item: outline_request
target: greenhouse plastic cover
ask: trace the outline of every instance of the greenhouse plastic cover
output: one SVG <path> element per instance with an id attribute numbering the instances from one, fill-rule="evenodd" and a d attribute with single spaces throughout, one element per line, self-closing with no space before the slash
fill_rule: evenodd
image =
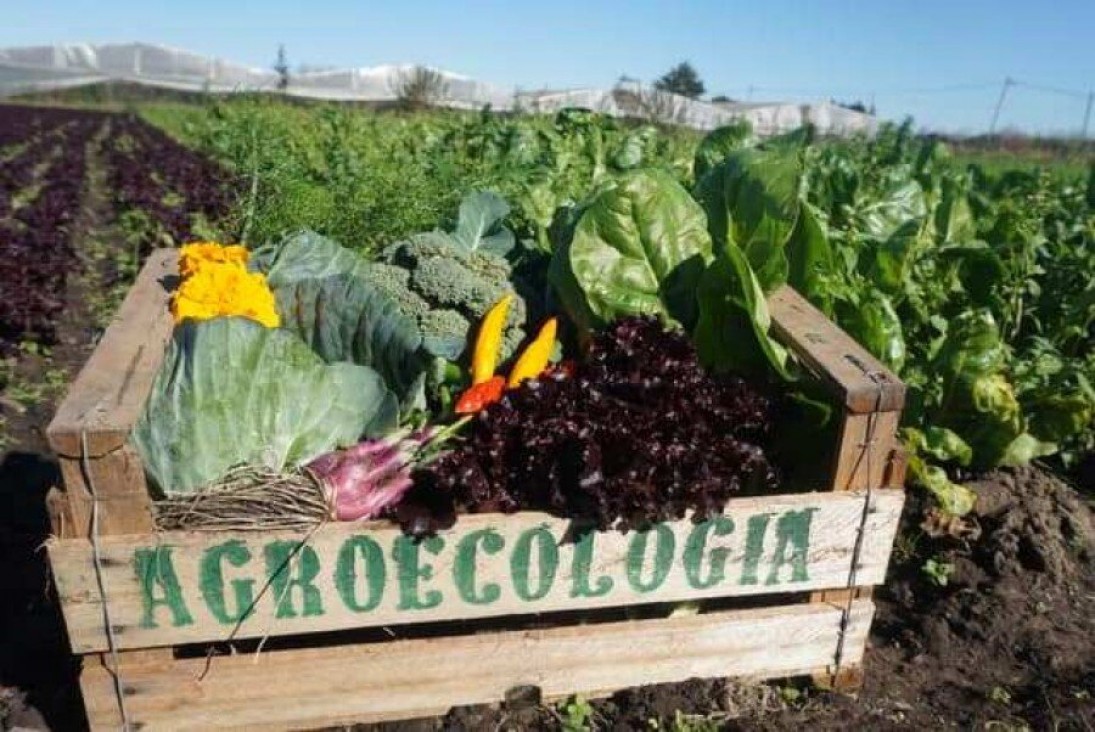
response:
<path id="1" fill-rule="evenodd" d="M 528 92 L 488 84 L 438 69 L 444 80 L 444 93 L 434 104 L 453 108 L 476 109 L 489 105 L 494 110 L 551 113 L 567 107 L 583 107 L 611 115 L 646 118 L 708 130 L 743 118 L 750 122 L 756 135 L 767 136 L 792 130 L 811 122 L 822 134 L 843 135 L 874 132 L 877 118 L 826 102 L 815 104 L 769 103 L 706 103 L 628 83 L 606 90 L 594 89 Z M 77 44 L 0 49 L 0 97 L 118 81 L 184 91 L 227 93 L 245 91 L 276 91 L 279 75 L 271 70 L 248 67 L 168 47 L 139 43 L 125 44 Z M 415 67 L 387 65 L 378 67 L 291 72 L 289 87 L 280 93 L 298 97 L 342 101 L 395 102 L 400 82 Z"/>

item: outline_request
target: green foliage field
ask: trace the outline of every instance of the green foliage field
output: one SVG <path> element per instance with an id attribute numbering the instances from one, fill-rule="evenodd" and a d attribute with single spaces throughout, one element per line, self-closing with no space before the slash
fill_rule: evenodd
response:
<path id="1" fill-rule="evenodd" d="M 604 232 L 626 240 L 629 218 L 657 234 L 671 186 L 684 187 L 700 206 L 679 202 L 673 217 L 708 228 L 716 256 L 698 284 L 698 345 L 724 364 L 766 365 L 769 378 L 795 379 L 782 351 L 767 340 L 762 292 L 789 281 L 901 375 L 911 388 L 905 433 L 914 477 L 955 513 L 969 506 L 942 468 L 982 468 L 1048 459 L 1065 468 L 1091 453 L 1095 439 L 1095 173 L 1084 167 L 1000 169 L 958 159 L 940 142 L 918 138 L 909 125 L 885 128 L 874 140 L 817 141 L 806 131 L 758 144 L 745 129 L 722 129 L 704 138 L 690 131 L 632 124 L 573 109 L 553 117 L 449 112 L 394 114 L 331 105 L 286 105 L 270 99 L 240 99 L 199 106 L 148 106 L 145 117 L 228 164 L 246 181 L 234 224 L 248 244 L 260 245 L 296 229 L 311 228 L 369 256 L 414 232 L 453 225 L 461 197 L 477 188 L 497 191 L 513 206 L 508 222 L 519 242 L 511 255 L 523 276 L 546 286 L 547 262 L 575 233 L 589 231 L 609 248 L 621 246 Z M 589 203 L 618 183 L 637 192 Z M 648 167 L 663 173 L 636 181 L 632 173 Z"/>
<path id="2" fill-rule="evenodd" d="M 605 177 L 646 163 L 666 167 L 682 177 L 688 176 L 699 134 L 686 130 L 663 132 L 652 127 L 612 122 L 579 113 L 559 121 L 548 117 L 507 118 L 487 113 L 463 112 L 380 113 L 342 105 L 293 105 L 261 97 L 205 105 L 147 105 L 141 110 L 146 117 L 184 141 L 213 154 L 255 184 L 240 207 L 240 225 L 251 242 L 262 242 L 295 228 L 307 227 L 365 253 L 411 234 L 454 222 L 462 195 L 474 189 L 495 190 L 515 207 L 512 225 L 520 234 L 547 245 L 546 232 L 557 206 L 580 199 Z"/>

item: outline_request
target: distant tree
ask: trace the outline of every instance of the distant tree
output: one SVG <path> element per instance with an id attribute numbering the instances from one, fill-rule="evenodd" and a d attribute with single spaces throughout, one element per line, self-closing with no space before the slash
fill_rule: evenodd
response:
<path id="1" fill-rule="evenodd" d="M 284 44 L 279 44 L 276 62 L 273 67 L 278 76 L 277 88 L 282 91 L 288 88 L 290 80 L 290 69 Z"/>
<path id="2" fill-rule="evenodd" d="M 655 89 L 676 94 L 693 99 L 697 99 L 705 93 L 705 87 L 696 70 L 685 60 L 674 67 L 654 83 Z"/>
<path id="3" fill-rule="evenodd" d="M 390 86 L 399 106 L 405 109 L 414 110 L 425 108 L 444 99 L 448 92 L 448 82 L 440 71 L 416 64 L 411 69 L 398 72 Z"/>
<path id="4" fill-rule="evenodd" d="M 725 95 L 717 95 L 711 98 L 711 102 L 716 103 L 727 103 L 735 101 L 729 97 Z"/>

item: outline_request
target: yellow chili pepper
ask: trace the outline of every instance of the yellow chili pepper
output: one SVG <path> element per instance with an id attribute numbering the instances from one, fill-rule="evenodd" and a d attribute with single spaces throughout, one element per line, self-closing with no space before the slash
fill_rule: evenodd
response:
<path id="1" fill-rule="evenodd" d="M 527 379 L 539 376 L 547 367 L 555 342 L 557 326 L 557 318 L 550 318 L 541 328 L 535 339 L 525 349 L 518 358 L 511 371 L 508 382 L 508 388 L 514 388 Z"/>
<path id="2" fill-rule="evenodd" d="M 472 384 L 476 385 L 490 380 L 494 375 L 500 352 L 502 337 L 513 295 L 507 293 L 489 310 L 482 320 L 477 337 L 471 362 Z"/>

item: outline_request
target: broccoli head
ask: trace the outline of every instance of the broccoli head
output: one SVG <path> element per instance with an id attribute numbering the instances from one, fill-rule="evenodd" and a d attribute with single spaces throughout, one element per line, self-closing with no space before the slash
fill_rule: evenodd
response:
<path id="1" fill-rule="evenodd" d="M 468 341 L 470 326 L 469 321 L 453 309 L 429 310 L 421 315 L 418 322 L 426 349 L 433 354 L 449 360 L 457 360 L 465 350 Z"/>
<path id="2" fill-rule="evenodd" d="M 484 312 L 495 302 L 502 297 L 509 288 L 508 283 L 487 280 L 453 259 L 438 257 L 422 261 L 411 273 L 412 288 L 426 300 L 442 307 L 453 308 L 469 315 L 480 312 Z"/>
<path id="3" fill-rule="evenodd" d="M 426 349 L 435 355 L 455 361 L 463 355 L 472 332 L 490 307 L 507 293 L 515 294 L 503 339 L 502 359 L 510 357 L 524 338 L 523 328 L 527 313 L 524 301 L 517 294 L 510 279 L 511 267 L 504 257 L 480 250 L 471 250 L 444 232 L 437 231 L 413 236 L 386 249 L 380 262 L 373 264 L 370 276 L 378 287 L 396 301 L 403 312 L 415 318 L 423 334 Z"/>
<path id="4" fill-rule="evenodd" d="M 376 288 L 395 301 L 402 313 L 417 320 L 420 316 L 430 310 L 430 304 L 410 288 L 410 271 L 396 266 L 377 262 L 369 265 L 368 276 L 369 280 Z"/>

